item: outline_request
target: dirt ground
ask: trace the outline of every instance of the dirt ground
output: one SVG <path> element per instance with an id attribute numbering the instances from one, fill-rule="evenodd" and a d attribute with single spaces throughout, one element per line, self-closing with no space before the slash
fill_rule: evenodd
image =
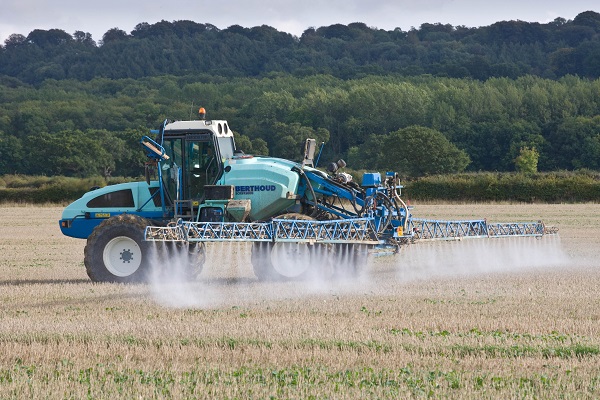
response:
<path id="1" fill-rule="evenodd" d="M 39 280 L 39 283 L 65 282 L 74 283 L 88 282 L 83 265 L 83 249 L 86 241 L 65 237 L 61 233 L 57 224 L 63 209 L 59 207 L 5 206 L 0 208 L 0 216 L 3 222 L 0 228 L 0 267 L 3 272 L 1 282 L 19 281 L 23 282 Z M 547 225 L 559 227 L 560 245 L 573 260 L 570 264 L 594 262 L 598 254 L 597 249 L 600 242 L 600 205 L 596 204 L 539 205 L 523 204 L 455 204 L 431 205 L 416 205 L 412 214 L 419 218 L 442 219 L 471 219 L 486 218 L 490 221 L 507 222 L 530 221 L 543 220 Z M 243 265 L 225 265 L 209 258 L 203 277 L 239 278 L 255 279 L 245 257 L 240 256 L 238 261 Z M 232 249 L 212 249 L 222 261 L 223 253 L 246 251 L 245 246 L 234 245 Z M 402 261 L 394 260 L 387 264 L 396 264 Z"/>
<path id="2" fill-rule="evenodd" d="M 372 259 L 360 279 L 335 282 L 257 282 L 250 265 L 248 245 L 209 245 L 208 260 L 198 283 L 158 282 L 146 285 L 95 284 L 89 281 L 83 265 L 84 240 L 63 237 L 58 227 L 61 207 L 0 206 L 0 372 L 0 398 L 40 397 L 59 398 L 105 398 L 118 395 L 149 398 L 232 397 L 317 398 L 398 397 L 509 398 L 554 398 L 559 394 L 572 398 L 600 397 L 600 260 L 598 252 L 600 237 L 600 204 L 557 205 L 501 204 L 415 205 L 414 216 L 435 219 L 468 219 L 483 218 L 498 222 L 539 220 L 559 228 L 559 237 L 414 245 L 395 256 Z"/>

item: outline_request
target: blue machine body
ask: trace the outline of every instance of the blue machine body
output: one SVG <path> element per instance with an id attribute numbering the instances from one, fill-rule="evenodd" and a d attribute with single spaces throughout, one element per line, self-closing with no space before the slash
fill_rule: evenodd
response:
<path id="1" fill-rule="evenodd" d="M 225 121 L 165 121 L 159 130 L 150 132 L 156 137 L 143 136 L 141 142 L 150 160 L 149 165 L 156 171 L 157 179 L 153 181 L 125 183 L 92 190 L 65 208 L 59 224 L 63 235 L 86 239 L 103 220 L 124 213 L 134 214 L 152 220 L 154 225 L 163 226 L 170 221 L 181 219 L 192 222 L 239 222 L 266 221 L 285 213 L 305 214 L 318 221 L 369 218 L 382 241 L 405 235 L 409 216 L 408 211 L 399 198 L 399 187 L 395 174 L 387 175 L 383 182 L 380 173 L 365 173 L 361 186 L 353 182 L 350 175 L 336 170 L 328 174 L 311 166 L 277 158 L 245 155 L 236 149 L 233 134 Z"/>
<path id="2" fill-rule="evenodd" d="M 134 182 L 112 185 L 89 191 L 64 209 L 59 224 L 62 233 L 67 236 L 86 239 L 102 221 L 112 216 L 124 213 L 135 214 L 153 220 L 162 220 L 163 210 L 160 201 L 158 181 L 152 181 L 149 186 L 146 182 Z"/>

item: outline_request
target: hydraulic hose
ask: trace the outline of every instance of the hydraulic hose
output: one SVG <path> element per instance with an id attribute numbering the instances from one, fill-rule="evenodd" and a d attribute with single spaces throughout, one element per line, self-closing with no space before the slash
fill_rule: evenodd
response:
<path id="1" fill-rule="evenodd" d="M 313 211 L 310 216 L 314 218 L 317 214 L 318 212 L 317 199 L 314 190 L 310 181 L 302 169 L 295 166 L 291 170 L 297 172 L 304 180 L 306 184 L 308 189 L 310 190 L 312 198 L 314 203 L 314 207 Z"/>
<path id="2" fill-rule="evenodd" d="M 379 196 L 382 200 L 382 212 L 384 207 L 388 210 L 388 214 L 384 222 L 380 224 L 378 231 L 380 233 L 384 231 L 390 223 L 392 219 L 392 207 L 394 207 L 394 204 L 390 198 L 382 192 L 376 192 L 373 197 L 374 201 Z"/>
<path id="3" fill-rule="evenodd" d="M 397 212 L 399 216 L 401 215 L 400 210 L 398 207 L 397 202 L 398 202 L 402 205 L 404 209 L 406 214 L 405 219 L 403 226 L 404 233 L 405 231 L 406 233 L 408 229 L 409 219 L 409 210 L 406 204 L 398 194 L 398 193 L 395 188 L 390 188 L 394 201 L 396 204 Z"/>

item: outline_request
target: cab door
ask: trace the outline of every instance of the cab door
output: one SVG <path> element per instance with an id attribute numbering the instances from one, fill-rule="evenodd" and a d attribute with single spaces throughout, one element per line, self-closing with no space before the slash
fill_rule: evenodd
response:
<path id="1" fill-rule="evenodd" d="M 184 174 L 184 182 L 186 182 L 184 193 L 185 198 L 197 202 L 201 202 L 204 197 L 204 189 L 205 185 L 214 185 L 220 175 L 221 167 L 221 162 L 216 150 L 211 135 L 195 135 L 186 139 L 185 146 L 186 157 L 183 174 Z"/>
<path id="2" fill-rule="evenodd" d="M 165 188 L 167 204 L 174 204 L 175 200 L 180 200 L 182 195 L 181 186 L 181 172 L 184 161 L 184 142 L 182 137 L 170 137 L 168 138 L 164 138 L 163 145 L 166 154 L 169 158 L 161 162 L 161 170 L 164 188 Z"/>

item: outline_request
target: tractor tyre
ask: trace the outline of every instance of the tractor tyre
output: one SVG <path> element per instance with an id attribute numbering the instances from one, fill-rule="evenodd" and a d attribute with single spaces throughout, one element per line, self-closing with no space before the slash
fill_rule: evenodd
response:
<path id="1" fill-rule="evenodd" d="M 312 267 L 313 261 L 314 246 L 305 243 L 263 242 L 255 242 L 252 247 L 252 251 L 251 260 L 254 272 L 257 278 L 262 281 L 272 281 L 302 279 L 306 277 L 310 272 Z M 310 216 L 294 213 L 288 213 L 275 217 L 278 219 L 301 220 L 314 220 Z"/>
<path id="2" fill-rule="evenodd" d="M 265 242 L 258 242 L 253 244 L 251 261 L 255 275 L 259 280 L 264 281 L 301 280 L 308 277 L 312 273 L 314 245 L 305 243 Z"/>
<path id="3" fill-rule="evenodd" d="M 166 242 L 157 244 L 157 258 L 158 264 L 155 268 L 158 278 L 162 281 L 176 280 L 177 281 L 192 281 L 196 280 L 202 271 L 206 258 L 206 247 L 204 243 L 194 243 Z"/>
<path id="4" fill-rule="evenodd" d="M 273 247 L 273 242 L 256 242 L 252 244 L 251 261 L 255 276 L 261 281 L 268 281 L 281 280 L 283 277 L 275 273 L 270 259 L 270 255 Z"/>
<path id="5" fill-rule="evenodd" d="M 143 282 L 147 280 L 151 271 L 151 243 L 144 240 L 145 227 L 150 224 L 147 219 L 131 214 L 121 214 L 107 219 L 97 226 L 88 238 L 84 251 L 84 262 L 88 276 L 95 282 L 107 282 L 134 283 Z"/>
<path id="6" fill-rule="evenodd" d="M 186 271 L 186 275 L 189 280 L 196 280 L 199 276 L 203 269 L 204 264 L 206 260 L 206 245 L 203 243 L 191 243 L 187 245 L 188 259 L 188 263 Z"/>

